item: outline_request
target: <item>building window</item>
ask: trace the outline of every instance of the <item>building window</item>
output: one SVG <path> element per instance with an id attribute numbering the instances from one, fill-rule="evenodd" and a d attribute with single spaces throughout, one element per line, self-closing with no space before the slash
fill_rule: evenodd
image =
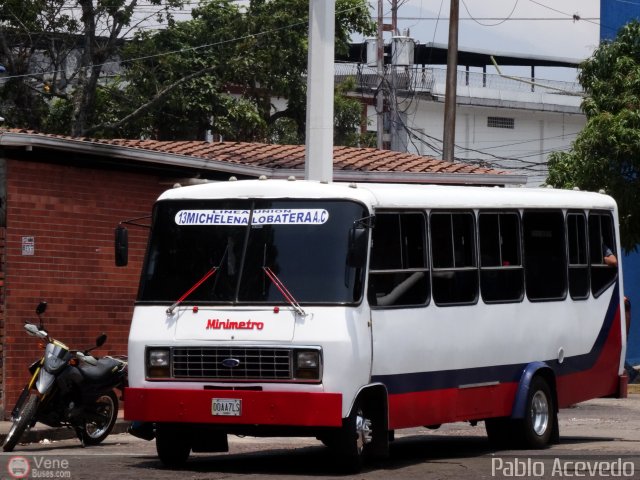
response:
<path id="1" fill-rule="evenodd" d="M 526 211 L 523 215 L 523 230 L 526 291 L 529 300 L 561 300 L 566 297 L 567 283 L 567 270 L 564 214 L 560 211 Z"/>
<path id="2" fill-rule="evenodd" d="M 520 301 L 524 294 L 524 270 L 522 265 L 519 215 L 514 213 L 479 213 L 480 269 L 480 289 L 483 300 L 487 303 L 510 302 Z"/>
<path id="3" fill-rule="evenodd" d="M 431 214 L 430 221 L 430 227 L 432 243 L 432 259 L 433 297 L 436 304 L 441 305 L 470 304 L 477 302 L 478 292 L 478 272 L 477 267 L 474 216 L 471 212 L 436 212 Z"/>
<path id="4" fill-rule="evenodd" d="M 584 213 L 568 213 L 567 218 L 568 250 L 569 254 L 569 288 L 570 296 L 574 299 L 584 299 L 589 297 L 589 271 L 586 228 L 586 221 Z"/>
<path id="5" fill-rule="evenodd" d="M 487 127 L 492 128 L 496 128 L 515 129 L 515 122 L 514 118 L 508 117 L 501 117 L 491 116 L 487 118 Z"/>
<path id="6" fill-rule="evenodd" d="M 421 212 L 410 212 L 406 213 L 376 213 L 375 226 L 373 230 L 368 296 L 370 305 L 380 307 L 421 306 L 428 303 L 430 291 L 429 274 L 427 258 L 426 216 Z"/>
<path id="7" fill-rule="evenodd" d="M 591 212 L 589 216 L 589 244 L 591 272 L 591 285 L 593 295 L 597 297 L 602 293 L 614 282 L 617 277 L 618 270 L 617 266 L 612 266 L 605 263 L 604 257 L 609 253 L 617 256 L 615 238 L 612 218 L 610 214 L 606 213 Z"/>

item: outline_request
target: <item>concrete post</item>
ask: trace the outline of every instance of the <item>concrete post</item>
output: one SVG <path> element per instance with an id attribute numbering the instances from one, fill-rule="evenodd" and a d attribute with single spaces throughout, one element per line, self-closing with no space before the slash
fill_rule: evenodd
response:
<path id="1" fill-rule="evenodd" d="M 335 0 L 309 0 L 309 34 L 307 94 L 306 129 L 305 162 L 305 179 L 331 183 L 333 176 L 333 123 L 334 101 L 334 78 Z"/>

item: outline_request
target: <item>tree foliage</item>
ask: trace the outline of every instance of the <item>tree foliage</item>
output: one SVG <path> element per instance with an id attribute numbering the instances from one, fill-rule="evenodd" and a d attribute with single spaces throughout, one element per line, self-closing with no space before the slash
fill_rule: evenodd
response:
<path id="1" fill-rule="evenodd" d="M 114 62 L 123 44 L 123 38 L 151 16 L 159 20 L 171 20 L 170 9 L 181 5 L 183 0 L 145 0 L 145 5 L 155 7 L 147 16 L 139 14 L 138 0 L 3 0 L 0 4 L 0 61 L 6 68 L 8 73 L 0 92 L 0 110 L 9 126 L 41 129 L 52 123 L 45 120 L 50 107 L 58 102 L 66 102 L 70 116 L 65 134 L 82 135 L 93 122 L 97 104 L 98 84 Z"/>
<path id="2" fill-rule="evenodd" d="M 633 21 L 622 28 L 614 41 L 601 44 L 590 58 L 582 64 L 579 79 L 587 95 L 582 105 L 587 118 L 587 123 L 574 142 L 569 152 L 554 152 L 550 157 L 547 184 L 561 188 L 577 187 L 582 190 L 597 191 L 601 189 L 615 198 L 619 208 L 622 247 L 626 250 L 634 250 L 640 241 L 640 203 L 637 196 L 640 189 L 640 23 Z"/>
<path id="3" fill-rule="evenodd" d="M 192 12 L 191 20 L 176 23 L 170 15 L 171 8 L 181 6 L 184 0 L 146 0 L 145 5 L 155 5 L 153 13 L 143 17 L 137 0 L 3 0 L 0 4 L 0 62 L 6 66 L 9 75 L 0 85 L 0 111 L 6 119 L 6 125 L 70 135 L 145 137 L 163 139 L 202 139 L 207 131 L 225 139 L 300 143 L 304 141 L 309 0 L 251 0 L 247 2 L 228 0 L 204 0 Z M 366 0 L 336 0 L 336 51 L 345 51 L 351 33 L 372 34 L 373 26 Z M 342 134 L 343 130 L 355 131 L 359 123 L 347 123 L 361 107 L 340 92 L 337 108 L 341 114 L 339 136 L 342 142 L 361 142 L 358 136 Z M 152 31 L 137 28 L 151 15 L 156 15 L 167 24 L 165 29 Z"/>
<path id="4" fill-rule="evenodd" d="M 153 33 L 140 33 L 127 46 L 123 55 L 125 88 L 111 88 L 112 102 L 107 116 L 120 119 L 115 122 L 105 121 L 93 131 L 97 134 L 112 132 L 128 136 L 146 135 L 159 139 L 186 138 L 204 138 L 207 131 L 227 140 L 266 141 L 281 143 L 299 143 L 304 142 L 309 0 L 253 0 L 244 5 L 228 0 L 210 0 L 192 11 L 192 20 L 175 24 L 165 30 Z M 365 0 L 336 0 L 336 51 L 347 49 L 351 32 L 371 33 L 373 28 L 367 4 Z M 359 122 L 343 127 L 352 131 L 359 126 Z M 351 109 L 360 112 L 360 105 L 348 104 Z"/>

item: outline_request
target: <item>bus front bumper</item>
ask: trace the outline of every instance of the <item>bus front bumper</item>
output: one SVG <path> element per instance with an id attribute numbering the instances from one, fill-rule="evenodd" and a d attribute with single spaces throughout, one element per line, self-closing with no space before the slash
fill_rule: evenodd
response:
<path id="1" fill-rule="evenodd" d="M 330 393 L 224 390 L 160 389 L 150 388 L 127 388 L 125 392 L 125 419 L 134 421 L 149 422 L 206 423 L 212 424 L 329 427 L 338 427 L 342 425 L 342 395 L 338 393 Z"/>

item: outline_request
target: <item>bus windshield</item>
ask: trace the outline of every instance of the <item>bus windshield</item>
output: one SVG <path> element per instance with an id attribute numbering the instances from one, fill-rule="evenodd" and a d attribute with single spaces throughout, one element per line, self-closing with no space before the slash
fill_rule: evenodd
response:
<path id="1" fill-rule="evenodd" d="M 349 233 L 355 222 L 367 215 L 365 207 L 352 201 L 273 200 L 173 200 L 158 202 L 154 209 L 152 229 L 138 296 L 138 302 L 161 303 L 174 303 L 192 289 L 182 303 L 215 304 L 255 303 L 286 304 L 287 300 L 267 273 L 273 272 L 298 303 L 352 303 L 360 301 L 362 294 L 363 271 L 348 266 Z M 195 288 L 201 278 L 207 278 Z M 214 274 L 206 276 L 214 268 Z"/>

